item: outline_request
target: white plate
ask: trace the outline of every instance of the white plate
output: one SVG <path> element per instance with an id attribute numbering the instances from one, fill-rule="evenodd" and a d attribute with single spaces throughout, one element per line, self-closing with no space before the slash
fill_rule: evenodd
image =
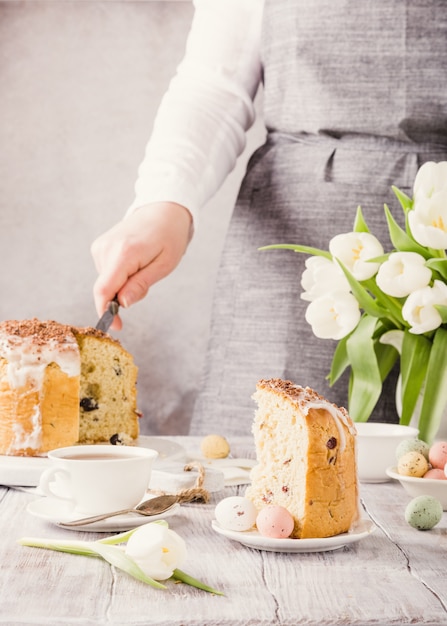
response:
<path id="1" fill-rule="evenodd" d="M 358 541 L 370 535 L 375 530 L 375 525 L 369 520 L 360 520 L 352 531 L 327 538 L 295 539 L 275 539 L 264 537 L 256 530 L 240 532 L 225 529 L 220 526 L 216 520 L 212 520 L 212 527 L 215 531 L 231 540 L 236 541 L 248 547 L 255 548 L 261 550 L 275 552 L 298 553 L 319 552 L 330 551 L 339 549 L 347 545 Z"/>
<path id="2" fill-rule="evenodd" d="M 34 487 L 38 486 L 41 474 L 49 465 L 49 460 L 45 457 L 17 457 L 0 455 L 0 485 L 5 485 L 29 487 Z M 187 458 L 185 449 L 178 443 L 160 437 L 140 436 L 136 443 L 138 446 L 155 449 L 159 454 L 154 464 L 154 468 L 161 468 L 166 461 L 183 460 Z"/>
<path id="3" fill-rule="evenodd" d="M 122 532 L 153 521 L 166 518 L 176 514 L 181 505 L 177 504 L 162 514 L 150 516 L 144 516 L 136 514 L 127 514 L 113 517 L 99 522 L 73 527 L 64 526 L 63 522 L 71 521 L 78 518 L 74 514 L 70 504 L 53 498 L 44 497 L 33 501 L 27 506 L 27 512 L 34 516 L 66 529 L 71 530 L 93 532 Z"/>

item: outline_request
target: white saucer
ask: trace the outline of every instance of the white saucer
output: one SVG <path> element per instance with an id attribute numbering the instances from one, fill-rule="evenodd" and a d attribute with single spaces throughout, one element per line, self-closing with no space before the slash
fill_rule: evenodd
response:
<path id="1" fill-rule="evenodd" d="M 231 540 L 238 542 L 245 546 L 271 552 L 302 553 L 331 551 L 339 549 L 347 545 L 358 541 L 370 535 L 375 530 L 375 525 L 369 520 L 360 520 L 356 525 L 352 531 L 327 538 L 295 539 L 274 539 L 265 537 L 259 534 L 258 530 L 244 531 L 245 532 L 227 530 L 220 526 L 216 520 L 212 520 L 212 527 L 215 531 Z"/>
<path id="2" fill-rule="evenodd" d="M 88 516 L 73 513 L 73 509 L 70 503 L 47 497 L 43 497 L 28 504 L 27 508 L 27 512 L 34 516 L 47 521 L 57 526 L 70 530 L 93 532 L 122 532 L 153 521 L 166 518 L 176 514 L 180 508 L 180 504 L 176 504 L 161 515 L 145 516 L 132 513 L 113 517 L 99 522 L 73 527 L 64 526 L 64 522 L 72 521 L 72 520 Z"/>
<path id="3" fill-rule="evenodd" d="M 49 460 L 45 457 L 17 457 L 0 455 L 0 485 L 13 486 L 34 487 L 38 486 L 41 474 L 49 465 Z M 157 450 L 158 456 L 154 463 L 154 468 L 160 469 L 166 461 L 178 461 L 187 459 L 186 451 L 179 443 L 159 437 L 141 436 L 137 440 L 136 445 Z"/>

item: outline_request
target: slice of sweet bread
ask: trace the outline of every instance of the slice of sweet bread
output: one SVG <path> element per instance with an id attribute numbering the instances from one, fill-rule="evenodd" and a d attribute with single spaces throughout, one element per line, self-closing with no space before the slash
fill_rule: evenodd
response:
<path id="1" fill-rule="evenodd" d="M 269 503 L 284 506 L 293 516 L 295 524 L 292 538 L 323 538 L 349 531 L 358 516 L 358 485 L 356 467 L 356 432 L 353 423 L 345 410 L 330 403 L 310 388 L 303 388 L 288 381 L 273 379 L 259 381 L 253 398 L 258 404 L 252 429 L 256 446 L 257 464 L 251 471 L 251 485 L 247 488 L 246 495 L 260 509 Z"/>

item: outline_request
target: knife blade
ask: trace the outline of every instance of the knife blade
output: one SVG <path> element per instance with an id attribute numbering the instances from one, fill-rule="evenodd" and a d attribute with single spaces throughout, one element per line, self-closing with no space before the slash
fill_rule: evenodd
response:
<path id="1" fill-rule="evenodd" d="M 119 308 L 119 303 L 116 295 L 115 298 L 109 303 L 107 308 L 99 320 L 95 328 L 104 332 L 107 332 L 115 317 L 118 312 Z"/>

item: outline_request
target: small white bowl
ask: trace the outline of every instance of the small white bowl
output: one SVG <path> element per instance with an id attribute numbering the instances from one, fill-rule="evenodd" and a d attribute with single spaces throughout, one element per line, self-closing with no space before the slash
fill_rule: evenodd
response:
<path id="1" fill-rule="evenodd" d="M 418 437 L 418 429 L 413 427 L 396 424 L 379 423 L 369 422 L 362 423 L 356 422 L 355 425 L 357 432 L 357 457 L 358 477 L 361 482 L 376 483 L 389 481 L 386 469 L 396 463 L 396 451 L 397 447 L 402 440 L 414 438 Z"/>
<path id="2" fill-rule="evenodd" d="M 387 469 L 387 475 L 392 478 L 399 481 L 405 490 L 410 496 L 415 497 L 422 495 L 428 495 L 433 497 L 440 501 L 445 512 L 447 509 L 447 480 L 427 478 L 421 478 L 405 476 L 398 473 L 396 465 Z"/>

